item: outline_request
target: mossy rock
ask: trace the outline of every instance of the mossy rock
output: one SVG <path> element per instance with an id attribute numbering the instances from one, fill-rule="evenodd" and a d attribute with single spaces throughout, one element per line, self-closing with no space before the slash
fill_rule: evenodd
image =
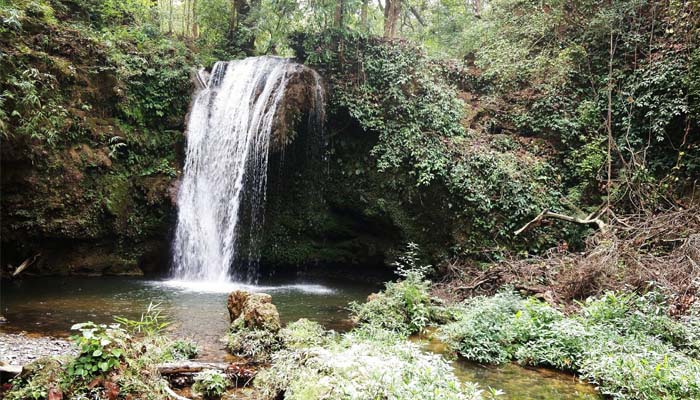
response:
<path id="1" fill-rule="evenodd" d="M 276 332 L 281 328 L 281 324 L 278 312 L 276 306 L 272 302 L 272 296 L 262 293 L 251 293 L 244 291 L 238 290 L 229 294 L 228 301 L 228 307 L 232 330 L 249 329 L 258 329 Z"/>

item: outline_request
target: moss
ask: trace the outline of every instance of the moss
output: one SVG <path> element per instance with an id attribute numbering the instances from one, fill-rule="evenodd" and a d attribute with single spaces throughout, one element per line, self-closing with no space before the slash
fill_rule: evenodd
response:
<path id="1" fill-rule="evenodd" d="M 127 220 L 131 201 L 130 190 L 130 186 L 125 176 L 115 175 L 106 175 L 102 178 L 103 188 L 100 192 L 105 194 L 104 203 L 106 208 L 109 213 L 116 218 L 118 225 L 125 225 Z"/>
<path id="2" fill-rule="evenodd" d="M 1 152 L 3 176 L 2 183 L 2 264 L 15 264 L 40 252 L 44 258 L 60 256 L 64 260 L 45 263 L 39 271 L 57 273 L 135 273 L 158 245 L 153 242 L 164 242 L 173 211 L 167 190 L 176 175 L 177 151 L 182 141 L 182 125 L 189 97 L 189 51 L 181 43 L 160 35 L 145 35 L 136 27 L 112 29 L 109 25 L 93 26 L 94 20 L 84 20 L 87 5 L 37 1 L 21 9 L 21 30 L 4 32 L 0 37 L 0 51 L 8 56 L 0 59 L 0 92 L 10 94 L 0 107 L 0 120 L 7 127 Z M 86 251 L 90 243 L 104 254 L 102 261 L 89 256 Z M 33 96 L 41 102 L 20 102 Z"/>

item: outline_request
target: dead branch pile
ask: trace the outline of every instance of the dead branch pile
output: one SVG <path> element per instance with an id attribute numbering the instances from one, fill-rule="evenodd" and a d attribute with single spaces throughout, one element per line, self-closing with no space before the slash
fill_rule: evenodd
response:
<path id="1" fill-rule="evenodd" d="M 588 240 L 585 252 L 571 253 L 563 249 L 553 249 L 543 256 L 523 259 L 512 258 L 498 262 L 485 269 L 472 264 L 453 260 L 444 265 L 446 279 L 435 287 L 435 294 L 450 300 L 457 300 L 465 297 L 482 294 L 492 294 L 504 285 L 510 285 L 519 290 L 542 298 L 552 303 L 571 305 L 574 300 L 580 300 L 612 290 L 629 289 L 642 291 L 655 288 L 668 292 L 674 302 L 673 312 L 682 313 L 700 297 L 700 207 L 695 206 L 688 208 L 676 208 L 652 215 L 629 215 L 612 219 L 607 230 L 595 233 Z"/>

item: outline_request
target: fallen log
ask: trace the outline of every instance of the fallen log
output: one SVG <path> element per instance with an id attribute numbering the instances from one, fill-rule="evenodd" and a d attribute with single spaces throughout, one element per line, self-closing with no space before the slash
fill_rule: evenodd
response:
<path id="1" fill-rule="evenodd" d="M 175 362 L 160 364 L 157 367 L 158 372 L 162 375 L 167 375 L 189 373 L 194 373 L 209 369 L 215 369 L 225 371 L 233 365 L 226 363 L 206 362 L 185 361 L 183 362 Z"/>
<path id="2" fill-rule="evenodd" d="M 18 375 L 22 372 L 23 368 L 21 365 L 1 364 L 0 365 L 0 373 L 6 373 L 12 375 Z"/>

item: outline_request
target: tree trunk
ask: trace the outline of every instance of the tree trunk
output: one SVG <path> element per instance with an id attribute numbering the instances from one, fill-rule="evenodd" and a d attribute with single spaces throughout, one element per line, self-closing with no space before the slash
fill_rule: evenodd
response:
<path id="1" fill-rule="evenodd" d="M 361 25 L 361 29 L 364 31 L 368 31 L 368 0 L 363 0 L 362 2 L 360 16 Z"/>
<path id="2" fill-rule="evenodd" d="M 197 0 L 192 0 L 192 37 L 196 39 L 197 38 L 199 33 L 198 29 L 197 16 L 196 11 L 197 13 Z"/>
<path id="3" fill-rule="evenodd" d="M 396 38 L 396 28 L 397 24 L 401 11 L 401 0 L 386 0 L 384 11 L 384 37 L 389 39 Z"/>
<path id="4" fill-rule="evenodd" d="M 344 0 L 336 0 L 336 4 L 334 18 L 334 27 L 338 29 L 342 29 L 343 25 L 344 9 Z"/>
<path id="5" fill-rule="evenodd" d="M 183 16 L 182 25 L 183 23 L 182 30 L 182 35 L 186 37 L 189 33 L 189 1 L 185 0 L 183 4 Z"/>
<path id="6" fill-rule="evenodd" d="M 168 30 L 169 34 L 172 34 L 173 32 L 173 0 L 169 0 L 169 13 Z"/>

